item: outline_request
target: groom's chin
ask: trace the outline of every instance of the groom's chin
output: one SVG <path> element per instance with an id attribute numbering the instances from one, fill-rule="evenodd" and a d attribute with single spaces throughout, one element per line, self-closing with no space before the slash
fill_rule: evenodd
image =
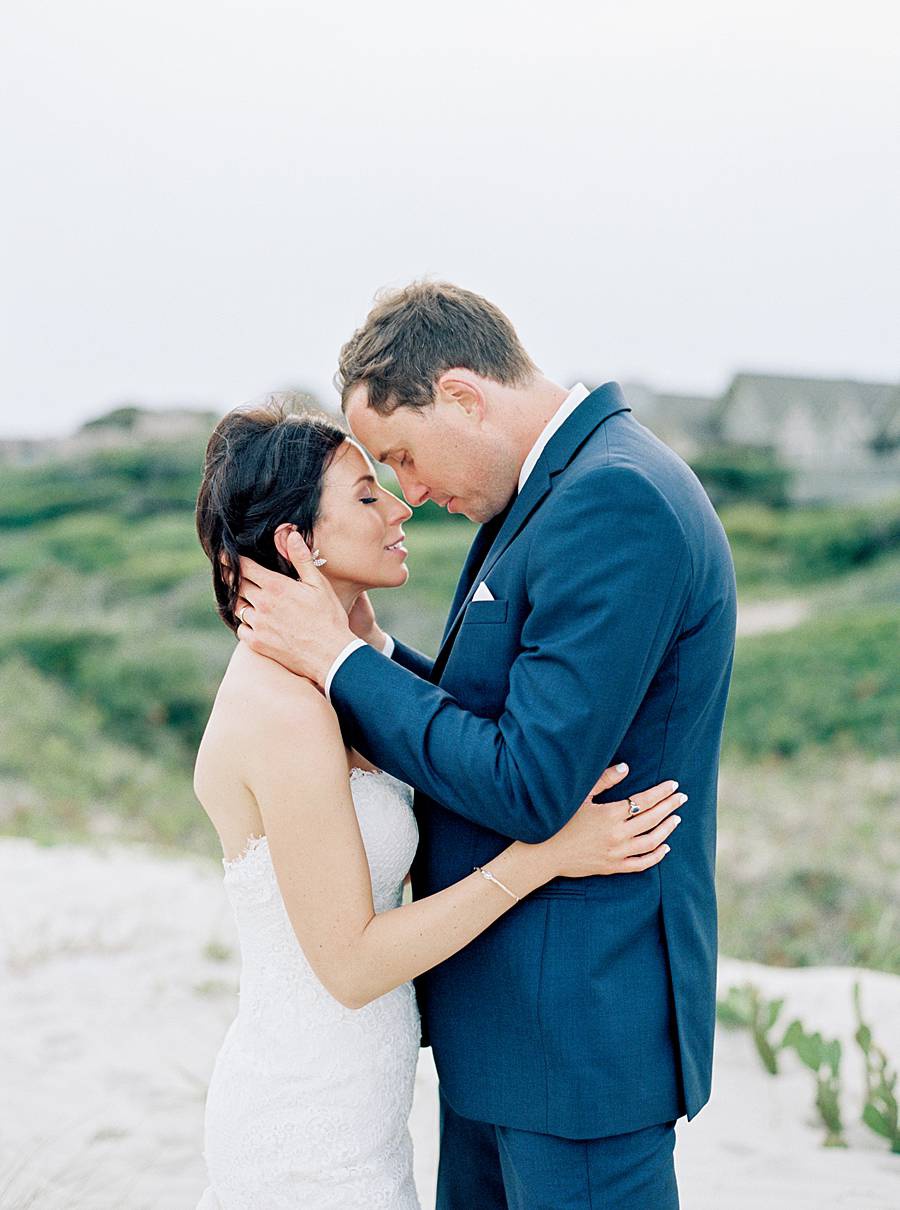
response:
<path id="1" fill-rule="evenodd" d="M 457 510 L 475 524 L 482 525 L 493 519 L 501 509 L 494 511 L 489 510 L 485 507 L 475 508 L 471 511 L 465 510 Z"/>
<path id="2" fill-rule="evenodd" d="M 481 523 L 481 517 L 477 514 L 479 511 L 476 506 L 467 506 L 456 497 L 451 497 L 447 502 L 445 506 L 448 515 L 461 515 L 476 523 Z"/>

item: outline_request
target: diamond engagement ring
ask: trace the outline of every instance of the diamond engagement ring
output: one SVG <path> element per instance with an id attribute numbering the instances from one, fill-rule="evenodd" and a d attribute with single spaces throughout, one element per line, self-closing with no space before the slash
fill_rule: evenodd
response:
<path id="1" fill-rule="evenodd" d="M 632 816 L 640 812 L 641 809 L 639 804 L 638 804 L 629 796 L 627 800 L 629 804 L 629 816 Z"/>

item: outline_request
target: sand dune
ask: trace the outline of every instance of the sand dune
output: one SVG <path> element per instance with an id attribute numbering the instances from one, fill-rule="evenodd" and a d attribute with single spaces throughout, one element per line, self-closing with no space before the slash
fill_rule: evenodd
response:
<path id="1" fill-rule="evenodd" d="M 128 847 L 101 852 L 75 847 L 42 848 L 25 839 L 0 841 L 0 940 L 3 977 L 0 995 L 0 1208 L 12 1210 L 193 1210 L 205 1181 L 200 1149 L 204 1091 L 216 1050 L 234 1012 L 238 961 L 230 912 L 215 865 L 189 859 L 165 859 Z M 751 978 L 772 994 L 787 996 L 786 1012 L 845 1040 L 849 1149 L 824 1150 L 811 1115 L 811 1076 L 794 1062 L 775 1080 L 764 1072 L 745 1033 L 719 1032 L 713 1100 L 693 1122 L 679 1124 L 678 1164 L 683 1210 L 895 1210 L 900 1204 L 900 1158 L 855 1120 L 862 1071 L 852 1037 L 850 988 L 855 977 L 862 979 L 865 1010 L 883 1047 L 900 1060 L 900 977 L 845 969 L 781 970 L 722 960 L 721 988 Z M 437 1148 L 434 1074 L 429 1052 L 422 1052 L 413 1125 L 423 1208 L 430 1210 Z"/>

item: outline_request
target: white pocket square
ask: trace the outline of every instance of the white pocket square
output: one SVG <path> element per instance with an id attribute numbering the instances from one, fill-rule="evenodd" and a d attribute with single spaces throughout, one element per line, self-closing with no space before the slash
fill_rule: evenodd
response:
<path id="1" fill-rule="evenodd" d="M 495 599 L 487 585 L 483 580 L 477 587 L 472 597 L 472 601 L 492 601 Z"/>

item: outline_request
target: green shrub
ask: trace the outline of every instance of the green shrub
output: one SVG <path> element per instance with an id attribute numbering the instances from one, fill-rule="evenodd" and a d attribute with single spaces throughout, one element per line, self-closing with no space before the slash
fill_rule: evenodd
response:
<path id="1" fill-rule="evenodd" d="M 198 575 L 209 566 L 200 551 L 170 551 L 147 549 L 135 549 L 107 575 L 110 599 L 115 601 L 133 598 L 142 598 L 163 593 Z M 208 586 L 208 595 L 212 600 L 212 587 Z"/>
<path id="2" fill-rule="evenodd" d="M 0 478 L 0 529 L 23 528 L 75 512 L 115 508 L 127 494 L 127 484 L 115 477 L 96 473 L 81 475 L 70 464 L 53 464 L 40 468 L 4 467 Z"/>
<path id="3" fill-rule="evenodd" d="M 69 566 L 84 573 L 89 573 L 117 565 L 127 554 L 128 529 L 117 515 L 100 512 L 89 512 L 65 516 L 40 527 L 30 535 L 36 561 L 42 557 L 48 562 Z"/>
<path id="4" fill-rule="evenodd" d="M 123 405 L 85 422 L 81 426 L 83 431 L 90 431 L 96 429 L 107 429 L 114 428 L 129 431 L 133 430 L 144 413 L 144 409 L 135 405 Z"/>
<path id="5" fill-rule="evenodd" d="M 789 756 L 808 746 L 833 745 L 846 751 L 854 747 L 877 756 L 892 751 L 896 742 L 896 721 L 900 713 L 900 679 L 896 675 L 896 658 L 900 645 L 900 617 L 895 610 L 881 608 L 859 613 L 817 618 L 787 632 L 739 639 L 724 734 L 726 749 L 757 757 L 769 755 Z"/>
<path id="6" fill-rule="evenodd" d="M 205 441 L 191 439 L 186 441 L 139 445 L 113 450 L 101 450 L 33 467 L 4 466 L 0 486 L 0 528 L 26 527 L 73 513 L 82 513 L 100 510 L 130 518 L 140 518 L 159 513 L 193 511 L 203 465 Z"/>
<path id="7" fill-rule="evenodd" d="M 876 506 L 778 511 L 755 506 L 733 507 L 723 512 L 723 520 L 734 554 L 739 589 L 771 581 L 794 586 L 845 574 L 900 549 L 900 500 Z"/>
<path id="8" fill-rule="evenodd" d="M 109 834 L 159 843 L 173 843 L 213 853 L 216 839 L 192 792 L 190 763 L 184 760 L 171 738 L 161 733 L 153 752 L 133 750 L 104 736 L 102 712 L 20 659 L 0 660 L 0 712 L 5 720 L 0 732 L 0 822 L 4 832 L 25 835 L 47 842 Z"/>
<path id="9" fill-rule="evenodd" d="M 54 625 L 31 626 L 26 623 L 0 633 L 0 659 L 19 656 L 27 660 L 33 667 L 70 685 L 77 685 L 83 665 L 93 650 L 103 651 L 113 639 L 100 625 L 73 620 L 61 620 Z"/>
<path id="10" fill-rule="evenodd" d="M 216 689 L 224 672 L 227 654 L 218 638 L 192 631 L 178 632 L 161 627 L 146 633 L 121 635 L 107 644 L 93 644 L 81 660 L 70 683 L 76 691 L 102 708 L 107 733 L 144 750 L 152 751 L 161 732 L 177 738 L 191 755 L 199 744 Z M 222 627 L 222 634 L 227 644 L 227 632 Z"/>
<path id="11" fill-rule="evenodd" d="M 781 464 L 773 453 L 767 450 L 741 446 L 725 446 L 703 452 L 691 461 L 692 469 L 701 481 L 714 504 L 718 508 L 741 502 L 751 501 L 777 508 L 783 508 L 788 504 L 791 472 Z"/>

